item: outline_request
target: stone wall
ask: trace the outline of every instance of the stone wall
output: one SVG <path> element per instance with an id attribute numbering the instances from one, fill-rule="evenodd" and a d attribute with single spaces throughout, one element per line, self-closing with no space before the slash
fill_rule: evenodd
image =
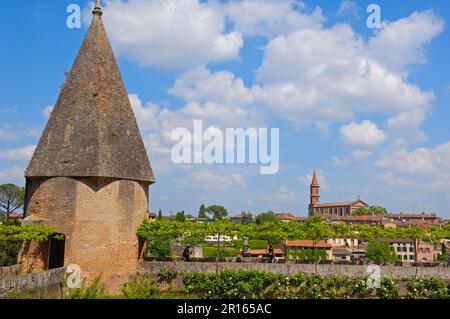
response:
<path id="1" fill-rule="evenodd" d="M 10 278 L 18 276 L 21 268 L 20 265 L 14 265 L 16 266 L 4 267 L 0 267 L 0 282 L 4 281 L 2 280 L 10 279 Z"/>
<path id="2" fill-rule="evenodd" d="M 64 268 L 60 268 L 38 273 L 29 274 L 20 276 L 11 274 L 15 271 L 0 268 L 0 272 L 4 274 L 0 279 L 0 299 L 5 298 L 12 298 L 23 295 L 30 296 L 37 298 L 62 298 L 62 288 L 63 290 L 62 278 L 64 277 L 66 269 Z M 18 266 L 13 267 L 3 267 L 6 268 L 17 268 Z"/>
<path id="3" fill-rule="evenodd" d="M 240 263 L 232 262 L 227 263 L 219 263 L 220 270 L 251 271 L 263 271 L 281 273 L 287 275 L 291 275 L 296 273 L 315 274 L 315 264 L 295 264 L 293 263 L 277 264 L 246 262 Z M 149 261 L 144 261 L 139 264 L 138 270 L 139 274 L 155 276 L 163 269 L 173 269 L 177 271 L 179 275 L 190 272 L 214 273 L 216 269 L 216 263 L 212 262 L 191 262 L 175 261 L 171 262 Z M 317 269 L 318 273 L 324 276 L 330 276 L 334 275 L 352 277 L 365 277 L 366 265 L 354 265 L 318 264 Z M 399 280 L 406 279 L 410 279 L 416 275 L 416 267 L 410 266 L 395 266 L 380 266 L 382 277 L 391 277 Z M 445 280 L 450 280 L 450 267 L 417 267 L 417 277 L 424 278 L 436 277 Z"/>

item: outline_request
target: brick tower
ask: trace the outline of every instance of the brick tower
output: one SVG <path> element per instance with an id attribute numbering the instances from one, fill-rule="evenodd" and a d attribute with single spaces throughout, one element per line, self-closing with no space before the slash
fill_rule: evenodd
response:
<path id="1" fill-rule="evenodd" d="M 66 239 L 62 241 L 51 240 L 42 244 L 32 242 L 24 245 L 19 258 L 24 272 L 38 272 L 74 263 L 81 267 L 82 274 L 88 281 L 99 275 L 110 291 L 116 291 L 136 269 L 141 247 L 135 231 L 144 219 L 148 210 L 148 188 L 155 180 L 141 135 L 109 41 L 102 22 L 102 11 L 97 0 L 91 25 L 89 29 L 32 158 L 26 171 L 25 223 L 41 223 L 55 228 Z"/>
<path id="2" fill-rule="evenodd" d="M 310 197 L 309 212 L 309 216 L 312 216 L 314 213 L 314 206 L 319 204 L 320 202 L 320 187 L 317 178 L 315 170 L 314 172 L 310 186 Z"/>

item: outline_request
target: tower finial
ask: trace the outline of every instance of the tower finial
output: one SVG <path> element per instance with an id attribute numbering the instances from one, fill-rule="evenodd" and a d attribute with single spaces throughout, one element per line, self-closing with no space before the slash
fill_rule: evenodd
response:
<path id="1" fill-rule="evenodd" d="M 92 13 L 93 13 L 93 15 L 103 16 L 101 15 L 103 14 L 100 4 L 100 0 L 96 0 L 96 4 Z"/>

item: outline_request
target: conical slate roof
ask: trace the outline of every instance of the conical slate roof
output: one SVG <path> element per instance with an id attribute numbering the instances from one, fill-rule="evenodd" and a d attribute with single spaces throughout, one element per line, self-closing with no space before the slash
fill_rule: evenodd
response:
<path id="1" fill-rule="evenodd" d="M 77 56 L 34 154 L 25 173 L 26 177 L 104 177 L 133 180 L 154 183 L 154 177 L 142 138 L 115 58 L 101 19 L 101 9 L 96 7 L 91 25 Z"/>
<path id="2" fill-rule="evenodd" d="M 314 186 L 319 186 L 319 184 L 317 178 L 315 170 L 312 178 L 312 180 L 311 185 Z"/>

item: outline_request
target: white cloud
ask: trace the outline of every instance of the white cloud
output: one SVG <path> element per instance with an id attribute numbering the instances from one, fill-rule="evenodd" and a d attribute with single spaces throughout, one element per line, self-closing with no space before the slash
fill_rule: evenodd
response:
<path id="1" fill-rule="evenodd" d="M 145 106 L 142 105 L 142 101 L 139 98 L 137 94 L 129 94 L 129 99 L 140 128 L 142 130 L 153 130 L 158 128 L 158 123 L 157 118 L 159 110 L 158 106 L 152 103 L 149 103 Z"/>
<path id="2" fill-rule="evenodd" d="M 355 152 L 354 150 L 351 154 L 352 157 L 358 160 L 368 159 L 372 154 L 372 152 L 371 151 L 357 150 Z"/>
<path id="3" fill-rule="evenodd" d="M 404 149 L 383 154 L 376 163 L 376 166 L 390 169 L 399 172 L 414 174 L 442 174 L 450 172 L 450 142 L 439 145 L 434 148 L 418 148 L 412 151 L 408 151 Z"/>
<path id="4" fill-rule="evenodd" d="M 281 34 L 286 34 L 299 29 L 312 28 L 320 27 L 322 23 L 326 20 L 322 13 L 321 9 L 317 8 L 311 12 L 307 12 L 305 5 L 297 1 L 287 0 L 248 0 L 244 1 L 231 1 L 222 8 L 229 18 L 234 24 L 236 29 L 245 35 L 252 36 L 257 35 L 271 37 Z"/>
<path id="5" fill-rule="evenodd" d="M 253 102 L 261 89 L 257 86 L 247 88 L 242 79 L 236 77 L 233 73 L 226 71 L 221 71 L 213 73 L 205 68 L 201 67 L 186 72 L 179 77 L 171 89 L 168 92 L 189 102 L 205 103 L 206 102 L 213 102 L 225 104 L 233 104 L 244 105 Z"/>
<path id="6" fill-rule="evenodd" d="M 0 184 L 5 183 L 12 182 L 16 182 L 20 179 L 24 179 L 24 173 L 25 169 L 16 166 L 14 167 L 6 170 L 0 171 L 0 178 L 1 180 Z"/>
<path id="7" fill-rule="evenodd" d="M 379 129 L 377 125 L 368 120 L 365 120 L 359 124 L 352 121 L 350 124 L 341 127 L 340 131 L 341 135 L 345 142 L 351 144 L 371 146 L 374 146 L 384 142 L 386 140 L 386 136 L 383 131 Z"/>
<path id="8" fill-rule="evenodd" d="M 317 170 L 316 172 L 316 176 L 320 185 L 321 188 L 323 189 L 327 189 L 328 187 L 328 183 L 326 178 L 322 170 Z M 308 174 L 304 176 L 299 176 L 297 179 L 300 184 L 308 187 L 310 186 L 313 176 L 312 174 Z"/>
<path id="9" fill-rule="evenodd" d="M 53 110 L 54 106 L 55 105 L 49 105 L 47 106 L 42 110 L 41 115 L 46 118 L 49 118 Z"/>
<path id="10" fill-rule="evenodd" d="M 22 148 L 12 149 L 0 150 L 0 158 L 2 159 L 17 160 L 30 160 L 33 154 L 36 147 L 36 145 L 28 145 L 30 146 L 20 147 Z"/>
<path id="11" fill-rule="evenodd" d="M 357 18 L 359 18 L 358 11 L 358 6 L 356 2 L 348 0 L 345 0 L 340 3 L 338 11 L 336 15 L 339 16 L 349 16 Z"/>
<path id="12" fill-rule="evenodd" d="M 189 174 L 181 179 L 177 179 L 174 181 L 177 187 L 195 189 L 215 191 L 222 191 L 226 190 L 233 191 L 238 191 L 246 188 L 246 183 L 244 178 L 239 174 L 234 173 L 228 174 L 218 174 L 208 169 L 200 169 Z"/>
<path id="13" fill-rule="evenodd" d="M 279 188 L 278 188 L 277 192 L 276 192 L 270 197 L 269 198 L 270 201 L 284 202 L 288 201 L 292 201 L 296 200 L 296 195 L 288 188 L 284 186 Z"/>
<path id="14" fill-rule="evenodd" d="M 431 11 L 425 11 L 421 12 L 414 12 L 408 17 L 392 22 L 384 22 L 382 27 L 375 37 L 371 38 L 369 44 L 370 53 L 376 59 L 383 62 L 387 66 L 400 70 L 409 64 L 418 63 L 424 63 L 426 60 L 424 50 L 424 46 L 431 42 L 431 40 L 440 34 L 444 28 L 444 21 Z"/>
<path id="15" fill-rule="evenodd" d="M 405 187 L 414 187 L 418 185 L 415 182 L 399 176 L 389 171 L 386 172 L 382 173 L 376 175 L 376 178 L 381 181 L 389 185 Z"/>
<path id="16" fill-rule="evenodd" d="M 219 62 L 239 58 L 239 52 L 243 45 L 242 35 L 238 32 L 225 32 L 225 16 L 209 3 L 196 0 L 174 0 L 168 1 L 152 0 L 144 1 L 140 0 L 118 1 L 104 1 L 103 9 L 105 13 L 103 17 L 111 41 L 118 54 L 143 65 L 148 65 L 169 68 L 187 68 L 200 65 L 204 65 L 210 62 Z"/>
<path id="17" fill-rule="evenodd" d="M 4 123 L 0 125 L 0 140 L 12 140 L 16 139 L 18 135 L 14 128 L 9 124 L 5 123 Z"/>
<path id="18" fill-rule="evenodd" d="M 394 117 L 388 119 L 387 123 L 392 132 L 392 137 L 400 136 L 407 140 L 414 141 L 425 141 L 427 138 L 424 132 L 422 132 L 419 128 L 425 120 L 427 116 L 427 112 L 426 109 L 416 109 L 418 108 L 402 112 L 401 112 Z"/>
<path id="19" fill-rule="evenodd" d="M 433 92 L 424 91 L 414 84 L 409 83 L 407 72 L 398 69 L 381 56 L 372 53 L 376 43 L 383 44 L 383 53 L 397 56 L 396 48 L 404 44 L 413 51 L 407 57 L 408 51 L 398 53 L 406 66 L 423 61 L 417 58 L 417 51 L 423 52 L 427 43 L 440 33 L 439 18 L 424 12 L 402 19 L 402 23 L 385 25 L 383 31 L 375 35 L 367 42 L 348 25 L 340 24 L 330 28 L 307 28 L 285 35 L 281 35 L 269 41 L 265 50 L 263 63 L 257 71 L 256 79 L 262 90 L 261 98 L 274 113 L 297 123 L 312 121 L 332 121 L 353 119 L 357 113 L 375 113 L 388 114 L 405 112 L 415 109 L 427 110 L 435 98 Z M 403 29 L 408 38 L 397 37 L 391 48 L 384 38 L 394 28 L 396 33 Z M 409 39 L 410 27 L 418 34 L 416 42 Z M 422 31 L 418 26 L 424 27 Z"/>

